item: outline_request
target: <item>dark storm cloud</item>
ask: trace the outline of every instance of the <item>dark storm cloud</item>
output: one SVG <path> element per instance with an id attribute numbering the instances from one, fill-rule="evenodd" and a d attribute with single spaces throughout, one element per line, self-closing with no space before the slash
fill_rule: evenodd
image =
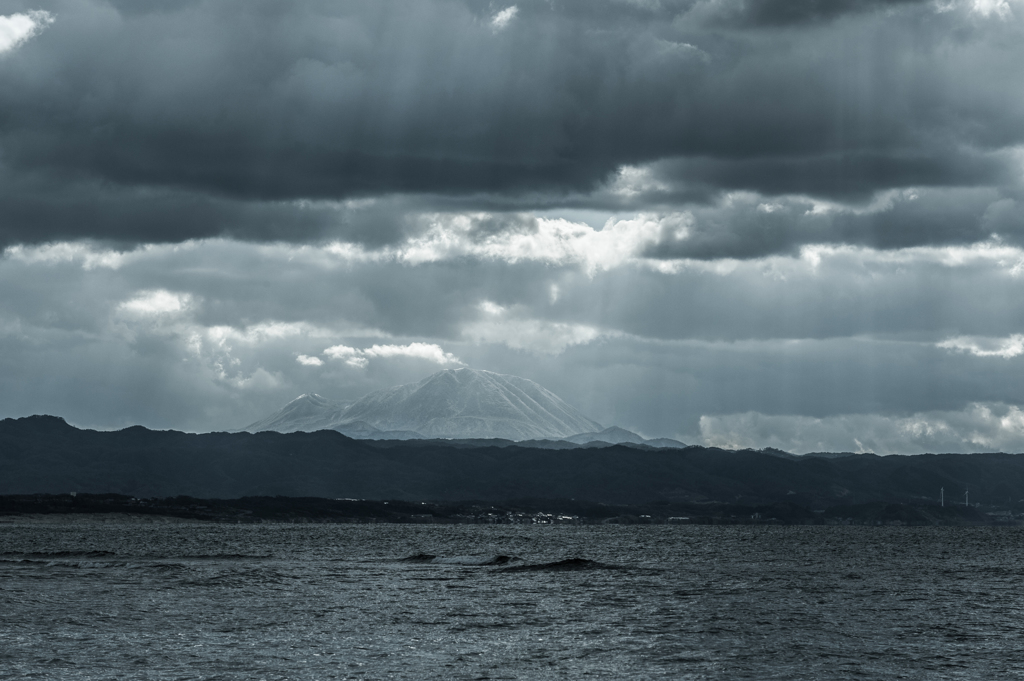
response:
<path id="1" fill-rule="evenodd" d="M 0 166 L 0 244 L 86 238 L 100 238 L 114 243 L 173 242 L 216 235 L 252 240 L 271 241 L 312 241 L 342 234 L 350 239 L 371 245 L 393 242 L 417 227 L 413 217 L 423 206 L 422 202 L 394 196 L 385 201 L 328 202 L 320 201 L 252 199 L 174 187 L 137 184 L 119 184 L 91 179 L 69 179 L 57 186 L 43 173 L 18 174 Z"/>
<path id="2" fill-rule="evenodd" d="M 795 254 L 806 244 L 842 243 L 881 249 L 894 249 L 924 245 L 963 245 L 996 238 L 1006 243 L 1024 245 L 1024 212 L 1019 201 L 987 188 L 905 190 L 875 197 L 875 202 L 853 209 L 827 204 L 816 204 L 808 199 L 788 197 L 770 199 L 754 194 L 736 195 L 712 205 L 693 208 L 685 238 L 678 238 L 670 232 L 643 252 L 648 257 L 668 259 L 680 258 L 713 259 L 725 257 L 745 259 L 781 254 Z"/>
<path id="3" fill-rule="evenodd" d="M 348 221 L 299 207 L 298 202 L 416 194 L 418 207 L 501 204 L 526 211 L 534 207 L 630 205 L 603 190 L 621 167 L 654 164 L 676 203 L 739 189 L 862 201 L 892 187 L 1004 186 L 1019 180 L 1003 150 L 1024 141 L 1024 106 L 1018 65 L 1024 58 L 1019 19 L 918 2 L 519 2 L 506 24 L 492 23 L 504 3 L 421 0 L 414 2 L 103 2 L 99 0 L 51 0 L 35 4 L 5 3 L 0 13 L 39 8 L 53 13 L 56 21 L 34 38 L 0 58 L 0 161 L 12 181 L 0 196 L 0 244 L 80 237 L 169 242 L 208 234 L 257 239 L 315 240 L 331 234 L 372 243 L 394 241 L 407 232 L 400 210 L 379 208 Z"/>
<path id="4" fill-rule="evenodd" d="M 655 164 L 660 179 L 673 185 L 705 185 L 712 190 L 720 188 L 755 191 L 767 196 L 790 194 L 800 194 L 844 200 L 862 201 L 883 188 L 921 186 L 968 187 L 983 186 L 1005 186 L 1016 182 L 1020 163 L 1009 154 L 984 154 L 962 149 L 934 149 L 927 154 L 909 153 L 905 155 L 894 149 L 887 151 L 860 151 L 801 157 L 719 158 L 696 158 Z"/>
<path id="5" fill-rule="evenodd" d="M 930 0 L 739 0 L 734 2 L 706 3 L 712 5 L 708 12 L 714 23 L 744 27 L 777 27 L 794 26 L 828 21 L 844 15 L 868 12 L 883 9 L 896 9 L 903 5 L 922 4 Z"/>

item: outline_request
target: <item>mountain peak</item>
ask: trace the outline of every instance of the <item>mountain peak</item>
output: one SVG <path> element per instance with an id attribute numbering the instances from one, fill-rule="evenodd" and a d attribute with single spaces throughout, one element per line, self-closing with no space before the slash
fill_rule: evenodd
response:
<path id="1" fill-rule="evenodd" d="M 414 437 L 467 439 L 478 438 L 519 440 L 560 438 L 584 431 L 600 430 L 601 426 L 535 382 L 519 377 L 463 367 L 441 370 L 417 382 L 376 391 L 351 404 L 335 402 L 314 394 L 305 394 L 291 401 L 280 411 L 247 427 L 247 431 L 273 430 L 283 432 L 335 429 L 398 438 Z"/>
<path id="2" fill-rule="evenodd" d="M 461 367 L 452 369 L 444 369 L 434 373 L 419 381 L 418 385 L 424 385 L 435 382 L 441 382 L 447 384 L 453 384 L 464 385 L 474 381 L 487 380 L 491 377 L 500 377 L 504 375 L 485 370 L 474 369 L 467 367 Z"/>
<path id="3" fill-rule="evenodd" d="M 463 367 L 438 371 L 418 382 L 371 393 L 355 403 L 346 411 L 343 422 L 362 420 L 382 430 L 401 430 L 416 431 L 429 438 L 498 438 L 515 440 L 563 437 L 584 430 L 601 429 L 599 425 L 538 384 L 525 378 Z"/>
<path id="4" fill-rule="evenodd" d="M 331 404 L 332 402 L 326 398 L 314 393 L 304 393 L 290 402 L 286 406 L 305 404 L 318 405 Z"/>
<path id="5" fill-rule="evenodd" d="M 61 434 L 65 435 L 78 429 L 69 424 L 61 417 L 49 415 L 33 415 L 25 417 L 0 419 L 0 433 L 17 437 L 26 437 L 47 436 Z"/>

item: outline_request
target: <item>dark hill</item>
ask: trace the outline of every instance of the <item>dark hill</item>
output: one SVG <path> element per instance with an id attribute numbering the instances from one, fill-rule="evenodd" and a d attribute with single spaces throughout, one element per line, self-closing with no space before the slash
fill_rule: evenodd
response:
<path id="1" fill-rule="evenodd" d="M 945 487 L 947 501 L 961 500 L 968 485 L 972 501 L 1003 506 L 1024 498 L 1024 456 L 1003 454 L 893 456 L 851 455 L 837 458 L 780 456 L 778 452 L 690 447 L 679 449 L 639 449 L 625 445 L 594 449 L 557 450 L 477 443 L 448 444 L 443 441 L 357 441 L 333 431 L 281 434 L 272 432 L 191 434 L 134 427 L 114 432 L 80 430 L 53 416 L 0 420 L 0 494 L 108 492 L 144 497 L 190 496 L 212 498 L 272 495 L 434 501 L 477 499 L 495 501 L 529 498 L 571 499 L 620 504 L 715 501 L 749 505 L 785 502 L 820 508 L 883 501 L 915 502 L 937 499 L 940 487 Z"/>

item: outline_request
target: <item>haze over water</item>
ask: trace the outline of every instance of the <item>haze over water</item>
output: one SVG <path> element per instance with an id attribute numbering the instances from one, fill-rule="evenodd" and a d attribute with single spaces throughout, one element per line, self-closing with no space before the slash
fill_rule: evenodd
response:
<path id="1" fill-rule="evenodd" d="M 1020 547 L 1024 534 L 1020 528 L 589 526 L 270 525 L 43 523 L 0 525 L 0 679 L 426 679 L 667 678 L 676 679 L 997 679 L 1024 673 Z M 572 558 L 586 559 L 564 570 L 550 564 Z"/>

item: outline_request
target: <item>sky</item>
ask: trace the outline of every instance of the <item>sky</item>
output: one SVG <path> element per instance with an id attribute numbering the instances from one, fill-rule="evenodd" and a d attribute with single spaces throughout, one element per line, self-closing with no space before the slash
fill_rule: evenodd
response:
<path id="1" fill-rule="evenodd" d="M 1024 450 L 1024 0 L 364 0 L 0 0 L 0 418 L 54 413 L 81 427 L 108 429 L 133 425 L 200 432 L 238 429 L 310 391 L 340 401 L 463 365 L 533 379 L 602 424 L 701 445 L 893 454 Z"/>

